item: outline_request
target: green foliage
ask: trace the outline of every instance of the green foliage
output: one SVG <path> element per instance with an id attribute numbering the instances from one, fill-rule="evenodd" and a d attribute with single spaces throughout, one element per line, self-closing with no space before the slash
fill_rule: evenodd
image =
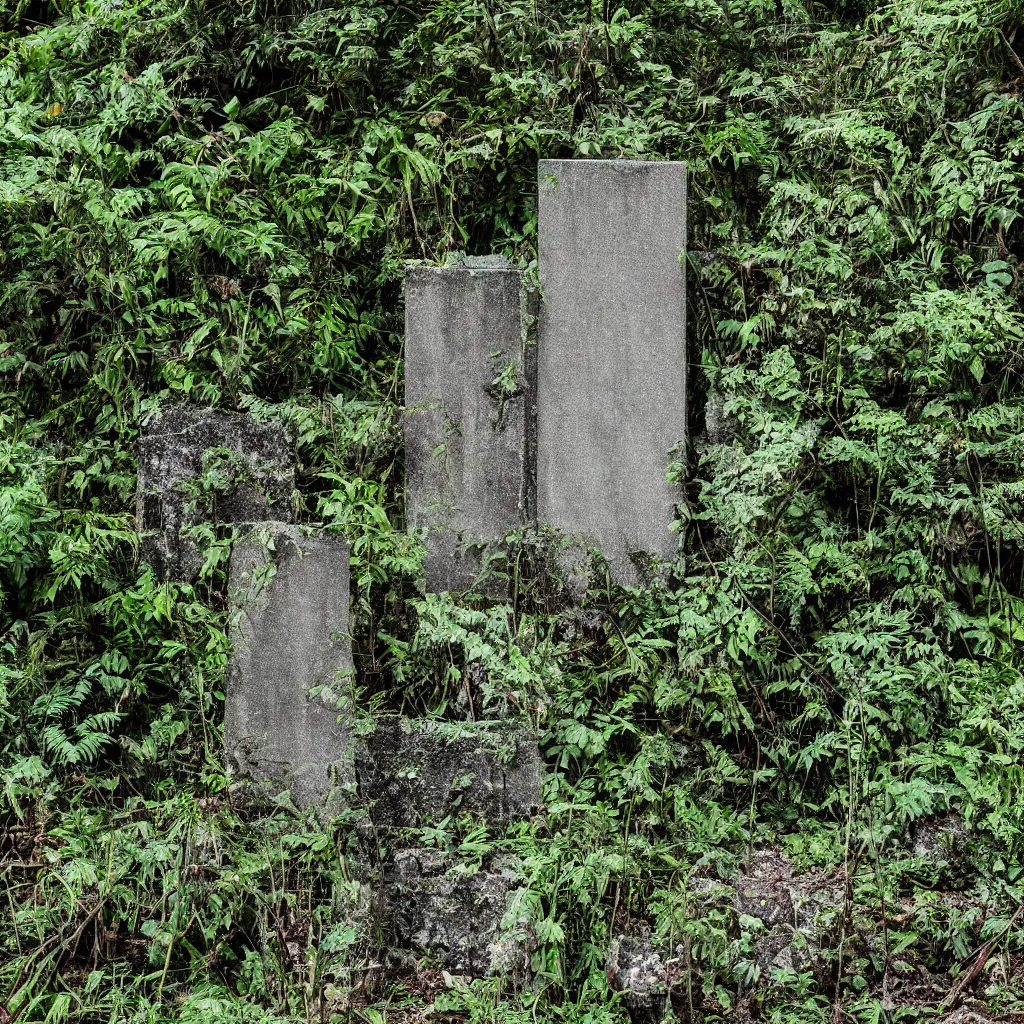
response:
<path id="1" fill-rule="evenodd" d="M 1019 0 L 628 0 L 620 6 L 567 0 L 458 0 L 408 4 L 194 0 L 16 1 L 0 22 L 0 873 L 0 1017 L 20 1020 L 377 1020 L 432 1002 L 437 1015 L 479 1020 L 621 1021 L 603 966 L 610 935 L 644 922 L 686 954 L 679 1007 L 712 1016 L 751 1010 L 774 1022 L 903 1020 L 938 1002 L 984 953 L 978 992 L 1003 1012 L 1020 1006 L 1024 681 L 1022 174 L 1024 119 Z M 424 597 L 415 588 L 421 549 L 404 528 L 401 486 L 401 274 L 405 259 L 454 260 L 463 252 L 535 258 L 535 160 L 555 155 L 686 159 L 691 166 L 690 345 L 695 437 L 704 395 L 719 395 L 735 434 L 729 443 L 692 446 L 679 464 L 681 557 L 660 582 L 637 592 L 607 587 L 573 610 L 551 580 L 529 578 L 551 538 L 510 537 L 514 602 Z M 288 810 L 249 825 L 230 807 L 220 760 L 221 683 L 227 658 L 223 535 L 200 527 L 208 564 L 197 586 L 161 585 L 139 561 L 133 515 L 138 423 L 161 403 L 176 398 L 283 419 L 297 445 L 300 519 L 340 527 L 353 541 L 359 705 L 456 719 L 522 713 L 539 731 L 550 770 L 547 817 L 490 837 L 451 821 L 425 837 L 474 864 L 497 850 L 520 859 L 527 882 L 509 916 L 531 935 L 535 985 L 512 1000 L 496 983 L 437 982 L 427 966 L 402 992 L 376 989 L 375 953 L 358 938 L 359 894 L 346 858 L 355 830 L 346 818 L 322 827 Z M 844 898 L 825 975 L 757 967 L 760 924 L 694 880 L 730 878 L 753 848 L 768 844 L 841 880 Z M 928 857 L 914 853 L 913 829 L 950 813 L 965 835 Z M 233 468 L 211 456 L 196 500 Z M 917 972 L 940 979 L 923 997 L 899 982 Z M 519 384 L 497 367 L 494 390 L 508 397 Z"/>

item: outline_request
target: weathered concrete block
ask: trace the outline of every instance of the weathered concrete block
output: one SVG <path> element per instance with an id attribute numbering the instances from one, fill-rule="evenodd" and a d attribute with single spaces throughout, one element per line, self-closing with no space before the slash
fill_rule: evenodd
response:
<path id="1" fill-rule="evenodd" d="M 686 287 L 681 254 L 685 250 L 687 170 L 683 163 L 586 160 L 544 160 L 539 163 L 539 272 L 543 298 L 538 340 L 538 518 L 567 534 L 579 534 L 602 550 L 619 582 L 630 584 L 638 580 L 630 555 L 642 552 L 673 559 L 678 539 L 670 528 L 675 517 L 676 489 L 665 480 L 670 450 L 685 438 L 686 426 Z"/>
<path id="2" fill-rule="evenodd" d="M 310 688 L 326 686 L 338 693 L 353 669 L 349 630 L 349 546 L 338 534 L 305 535 L 298 527 L 276 522 L 257 525 L 235 545 L 230 563 L 231 637 L 232 649 L 226 688 L 224 735 L 229 772 L 244 792 L 274 795 L 289 790 L 293 803 L 301 809 L 315 805 L 331 812 L 342 805 L 354 788 L 352 737 L 340 719 L 336 700 L 325 694 L 309 695 Z"/>
<path id="3" fill-rule="evenodd" d="M 186 534 L 189 528 L 203 522 L 236 523 L 290 519 L 290 498 L 294 485 L 294 471 L 290 450 L 280 424 L 260 424 L 248 416 L 177 404 L 163 411 L 142 428 L 140 439 L 137 510 L 142 556 L 162 579 L 190 581 L 197 577 L 203 561 L 193 540 Z"/>
<path id="4" fill-rule="evenodd" d="M 658 1024 L 664 1019 L 670 991 L 678 971 L 673 971 L 672 966 L 680 964 L 681 958 L 672 960 L 662 946 L 653 940 L 649 927 L 644 927 L 636 934 L 615 936 L 610 945 L 605 964 L 610 989 L 624 993 L 623 1002 L 632 1024 Z"/>
<path id="5" fill-rule="evenodd" d="M 531 521 L 534 515 L 533 426 L 535 344 L 530 343 L 532 298 L 523 291 L 521 272 L 492 257 L 453 267 L 409 266 L 405 280 L 405 390 L 406 503 L 409 526 L 427 528 L 426 584 L 428 592 L 474 589 L 487 556 L 500 552 L 500 541 L 512 530 Z M 507 589 L 502 582 L 492 580 L 477 588 L 501 594 Z"/>
<path id="6" fill-rule="evenodd" d="M 529 971 L 529 958 L 522 928 L 501 929 L 513 894 L 522 883 L 512 866 L 495 861 L 484 870 L 464 872 L 452 856 L 437 850 L 421 848 L 399 848 L 391 855 L 383 873 L 381 916 L 387 927 L 389 943 L 399 948 L 442 955 L 445 968 L 455 975 L 478 977 L 499 973 L 512 988 L 525 984 Z"/>
<path id="7" fill-rule="evenodd" d="M 426 721 L 418 722 L 395 717 L 379 719 L 372 734 L 363 738 L 356 751 L 356 769 L 360 798 L 375 826 L 418 827 L 452 814 L 471 812 L 496 826 L 527 817 L 539 809 L 542 763 L 536 741 L 525 729 L 512 727 L 485 727 Z"/>

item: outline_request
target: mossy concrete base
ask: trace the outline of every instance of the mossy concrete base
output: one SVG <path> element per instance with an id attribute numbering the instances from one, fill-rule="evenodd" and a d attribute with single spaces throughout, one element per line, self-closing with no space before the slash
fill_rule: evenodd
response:
<path id="1" fill-rule="evenodd" d="M 412 720 L 395 717 L 379 719 L 372 734 L 360 740 L 355 760 L 359 796 L 374 825 L 395 828 L 417 828 L 450 816 L 470 812 L 496 827 L 532 816 L 541 806 L 542 763 L 535 738 L 525 728 L 512 724 L 467 725 Z"/>
<path id="2" fill-rule="evenodd" d="M 259 423 L 249 416 L 178 404 L 163 410 L 143 426 L 140 434 L 137 507 L 142 560 L 148 562 L 161 579 L 189 582 L 198 577 L 203 559 L 188 530 L 202 523 L 223 524 L 290 519 L 290 501 L 294 485 L 294 462 L 280 423 Z"/>
<path id="3" fill-rule="evenodd" d="M 466 872 L 452 855 L 426 848 L 401 848 L 394 851 L 385 867 L 379 907 L 385 926 L 384 937 L 391 947 L 438 956 L 450 973 L 474 978 L 499 973 L 511 987 L 524 984 L 529 972 L 528 940 L 514 912 L 514 896 L 522 884 L 513 864 L 496 860 L 479 870 Z"/>

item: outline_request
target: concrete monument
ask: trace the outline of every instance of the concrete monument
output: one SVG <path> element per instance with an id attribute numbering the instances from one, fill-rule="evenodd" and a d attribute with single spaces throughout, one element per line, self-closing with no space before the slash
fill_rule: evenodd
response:
<path id="1" fill-rule="evenodd" d="M 427 527 L 426 583 L 428 592 L 477 588 L 500 593 L 507 590 L 502 579 L 480 580 L 490 554 L 500 556 L 500 543 L 510 531 L 531 521 L 534 514 L 533 451 L 534 345 L 530 343 L 531 299 L 523 290 L 522 274 L 500 258 L 467 259 L 462 265 L 450 267 L 409 266 L 405 278 L 406 482 L 407 518 L 411 527 Z"/>
<path id="2" fill-rule="evenodd" d="M 539 314 L 537 484 L 538 518 L 567 534 L 580 535 L 603 552 L 618 583 L 635 584 L 639 579 L 633 555 L 646 554 L 673 559 L 678 541 L 670 527 L 675 518 L 676 489 L 665 479 L 671 449 L 684 439 L 686 428 L 686 292 L 682 258 L 686 245 L 687 168 L 683 163 L 591 160 L 541 160 L 539 166 L 539 272 L 543 304 Z"/>

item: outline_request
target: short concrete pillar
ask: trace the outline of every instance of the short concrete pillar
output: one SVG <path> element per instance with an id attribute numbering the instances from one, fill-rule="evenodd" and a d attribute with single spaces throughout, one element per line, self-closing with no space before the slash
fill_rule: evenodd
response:
<path id="1" fill-rule="evenodd" d="M 309 689 L 325 685 L 340 694 L 353 667 L 349 623 L 349 545 L 340 535 L 324 533 L 308 535 L 295 526 L 273 522 L 255 525 L 233 548 L 229 576 L 231 654 L 225 696 L 224 736 L 229 774 L 245 799 L 273 797 L 287 790 L 297 808 L 317 807 L 329 813 L 341 808 L 354 789 L 354 751 L 351 734 L 340 720 L 336 701 L 322 694 L 310 696 Z"/>
<path id="2" fill-rule="evenodd" d="M 671 530 L 678 494 L 665 478 L 671 449 L 684 439 L 686 430 L 686 291 L 682 257 L 686 244 L 687 168 L 683 163 L 591 160 L 546 160 L 539 162 L 539 273 L 543 298 L 538 338 L 538 518 L 567 534 L 580 534 L 604 553 L 618 582 L 629 585 L 639 580 L 631 554 L 646 553 L 672 560 L 678 539 Z"/>
<path id="3" fill-rule="evenodd" d="M 227 524 L 291 518 L 290 502 L 294 484 L 294 467 L 291 452 L 280 423 L 260 423 L 251 417 L 177 403 L 159 412 L 140 430 L 137 511 L 142 560 L 149 562 L 160 579 L 193 582 L 204 564 L 201 553 L 189 535 L 189 529 L 205 522 Z"/>
<path id="4" fill-rule="evenodd" d="M 530 297 L 524 293 L 521 272 L 490 256 L 452 267 L 409 266 L 405 280 L 405 391 L 406 509 L 410 527 L 427 527 L 426 583 L 428 592 L 475 590 L 504 593 L 505 585 L 479 579 L 487 554 L 497 551 L 505 535 L 534 518 L 533 459 L 534 345 L 529 342 Z"/>

